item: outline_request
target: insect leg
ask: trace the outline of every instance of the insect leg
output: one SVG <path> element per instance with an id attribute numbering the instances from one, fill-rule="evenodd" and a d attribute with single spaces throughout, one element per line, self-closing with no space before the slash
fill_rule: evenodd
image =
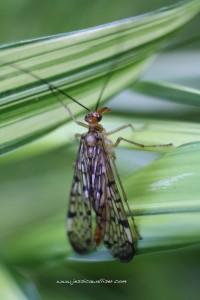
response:
<path id="1" fill-rule="evenodd" d="M 127 207 L 131 218 L 134 226 L 134 228 L 139 240 L 142 240 L 142 236 L 140 234 L 136 224 L 130 208 L 128 203 L 128 199 L 127 197 L 121 181 L 116 165 L 114 160 L 112 160 L 112 164 L 119 183 L 122 193 L 124 201 Z"/>
<path id="2" fill-rule="evenodd" d="M 84 105 L 80 103 L 75 99 L 58 88 L 45 80 L 45 79 L 40 78 L 35 74 L 30 72 L 30 71 L 20 67 L 17 65 L 13 63 L 5 62 L 0 61 L 1 64 L 5 66 L 9 65 L 10 66 L 11 66 L 17 70 L 21 71 L 24 73 L 28 74 L 32 77 L 38 80 L 44 84 L 45 84 L 55 97 L 60 104 L 64 106 L 75 123 L 83 127 L 89 128 L 90 127 L 86 124 L 82 122 L 76 120 L 76 119 L 68 106 L 61 100 L 56 92 L 59 92 L 75 102 L 84 108 L 89 111 L 89 109 L 84 106 Z"/>
<path id="3" fill-rule="evenodd" d="M 58 95 L 55 91 L 53 86 L 50 85 L 49 88 L 54 96 L 55 96 L 58 102 L 59 102 L 65 107 L 72 119 L 76 124 L 86 128 L 88 128 L 90 127 L 86 124 L 80 121 L 76 120 L 76 119 L 73 114 L 69 107 L 60 99 Z"/>
<path id="4" fill-rule="evenodd" d="M 155 148 L 160 147 L 168 147 L 173 145 L 172 143 L 166 144 L 150 145 L 146 145 L 139 143 L 131 141 L 122 137 L 118 137 L 115 143 L 114 142 L 114 147 L 117 147 L 121 141 L 124 141 L 131 144 L 144 148 L 145 147 Z"/>
<path id="5" fill-rule="evenodd" d="M 127 127 L 131 128 L 132 131 L 137 132 L 144 130 L 144 128 L 148 127 L 145 125 L 141 127 L 143 128 L 139 129 L 134 128 L 134 126 L 132 124 L 128 123 L 126 124 L 121 126 L 115 129 L 108 132 L 107 131 L 107 136 L 110 135 L 111 135 L 124 129 L 129 128 Z"/>
<path id="6" fill-rule="evenodd" d="M 111 135 L 115 133 L 120 131 L 129 127 L 133 130 L 131 131 L 135 131 L 134 126 L 133 128 L 132 124 L 128 124 L 130 123 L 123 125 L 115 129 L 108 132 L 107 131 L 107 135 Z"/>

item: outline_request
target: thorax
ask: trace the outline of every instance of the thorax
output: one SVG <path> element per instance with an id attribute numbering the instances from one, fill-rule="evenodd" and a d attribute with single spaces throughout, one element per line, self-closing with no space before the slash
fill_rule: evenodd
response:
<path id="1" fill-rule="evenodd" d="M 99 148 L 97 147 L 103 148 L 106 152 L 107 154 L 112 156 L 114 155 L 113 148 L 113 144 L 111 140 L 107 138 L 106 130 L 100 125 L 97 126 L 99 127 L 93 127 L 95 126 L 90 127 L 87 133 L 83 134 L 81 137 L 84 141 L 87 147 L 90 148 Z M 93 152 L 93 149 L 90 150 Z"/>

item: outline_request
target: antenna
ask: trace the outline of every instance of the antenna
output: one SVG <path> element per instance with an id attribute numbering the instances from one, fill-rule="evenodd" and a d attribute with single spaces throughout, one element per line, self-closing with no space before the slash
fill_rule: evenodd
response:
<path id="1" fill-rule="evenodd" d="M 96 108 L 95 111 L 97 111 L 99 106 L 100 101 L 107 86 L 113 74 L 113 72 L 116 67 L 118 63 L 118 61 L 116 62 L 115 60 L 115 64 L 112 67 L 110 71 L 108 72 L 106 77 L 105 80 L 105 81 L 101 90 L 96 104 Z"/>
<path id="2" fill-rule="evenodd" d="M 57 101 L 66 108 L 72 118 L 74 119 L 74 117 L 68 106 L 61 100 L 55 92 L 56 91 L 70 99 L 85 109 L 90 112 L 90 110 L 85 106 L 79 102 L 67 93 L 64 92 L 64 91 L 53 85 L 47 81 L 45 79 L 41 78 L 34 73 L 30 72 L 30 71 L 19 66 L 13 63 L 7 62 L 2 62 L 0 59 L 0 63 L 5 66 L 10 66 L 24 73 L 25 73 L 38 80 L 42 83 L 46 85 L 47 85 L 48 89 L 56 96 Z"/>
<path id="3" fill-rule="evenodd" d="M 114 71 L 119 63 L 120 58 L 121 54 L 121 53 L 118 52 L 117 56 L 116 54 L 116 59 L 115 59 L 113 64 L 112 64 L 111 68 L 107 74 L 106 75 L 105 81 L 100 92 L 99 96 L 97 100 L 96 107 L 96 111 L 98 110 L 99 104 L 105 90 L 108 84 L 109 83 Z M 117 49 L 119 49 L 118 47 Z M 119 40 L 119 37 L 118 38 Z"/>

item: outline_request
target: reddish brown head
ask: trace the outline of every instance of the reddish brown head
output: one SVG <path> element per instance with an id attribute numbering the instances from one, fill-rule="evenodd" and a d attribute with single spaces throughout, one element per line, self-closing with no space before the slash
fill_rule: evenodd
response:
<path id="1" fill-rule="evenodd" d="M 91 112 L 85 116 L 85 121 L 90 124 L 97 124 L 101 121 L 102 117 L 102 114 L 107 112 L 111 111 L 111 109 L 107 107 L 103 107 L 99 109 L 95 112 Z"/>

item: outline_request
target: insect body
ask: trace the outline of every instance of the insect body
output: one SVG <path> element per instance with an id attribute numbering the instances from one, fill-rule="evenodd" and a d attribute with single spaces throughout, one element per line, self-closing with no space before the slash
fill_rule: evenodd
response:
<path id="1" fill-rule="evenodd" d="M 87 114 L 85 119 L 89 124 L 89 128 L 86 134 L 81 135 L 80 141 L 80 145 L 77 158 L 70 198 L 68 214 L 68 233 L 69 239 L 74 249 L 79 253 L 86 253 L 90 251 L 92 247 L 96 248 L 102 240 L 113 256 L 119 259 L 123 262 L 127 262 L 131 260 L 134 254 L 133 239 L 121 198 L 115 179 L 113 164 L 115 159 L 112 142 L 107 137 L 106 130 L 99 124 L 103 113 L 107 112 L 111 110 L 105 107 L 93 112 Z M 91 215 L 92 209 L 95 213 L 96 217 L 96 227 L 92 243 L 92 219 Z"/>

